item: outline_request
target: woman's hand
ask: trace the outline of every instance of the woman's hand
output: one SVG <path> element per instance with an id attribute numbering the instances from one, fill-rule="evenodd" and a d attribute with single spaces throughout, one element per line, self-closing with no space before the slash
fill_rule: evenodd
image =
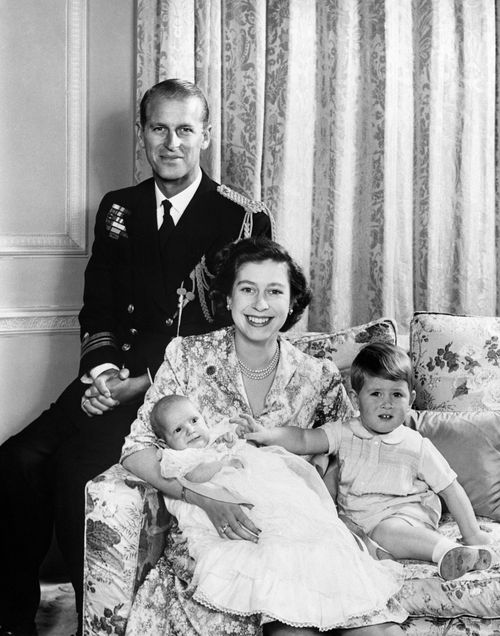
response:
<path id="1" fill-rule="evenodd" d="M 221 537 L 233 540 L 248 540 L 257 543 L 259 535 L 261 531 L 244 512 L 241 505 L 217 501 L 189 490 L 189 502 L 199 506 L 204 510 L 212 523 Z M 245 504 L 249 509 L 253 506 L 250 504 Z"/>

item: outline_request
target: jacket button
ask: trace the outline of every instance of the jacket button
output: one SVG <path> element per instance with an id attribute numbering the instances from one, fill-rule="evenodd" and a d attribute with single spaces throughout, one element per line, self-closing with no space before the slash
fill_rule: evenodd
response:
<path id="1" fill-rule="evenodd" d="M 131 345 L 128 343 L 124 343 L 121 348 L 125 352 L 130 350 L 131 349 Z"/>
<path id="2" fill-rule="evenodd" d="M 130 331 L 131 334 L 135 336 L 138 332 L 137 329 L 133 328 L 131 328 Z"/>
<path id="3" fill-rule="evenodd" d="M 127 310 L 129 314 L 133 313 L 135 308 L 133 304 L 129 304 Z"/>
<path id="4" fill-rule="evenodd" d="M 174 321 L 170 318 L 167 318 L 165 321 L 166 326 L 168 327 L 172 326 L 173 322 Z"/>

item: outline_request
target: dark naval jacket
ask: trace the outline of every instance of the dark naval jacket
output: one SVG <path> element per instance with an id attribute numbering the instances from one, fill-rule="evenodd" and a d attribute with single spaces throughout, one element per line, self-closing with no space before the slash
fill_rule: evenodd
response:
<path id="1" fill-rule="evenodd" d="M 160 251 L 157 222 L 154 178 L 149 179 L 135 186 L 108 193 L 103 198 L 96 217 L 94 242 L 90 259 L 85 272 L 84 304 L 79 316 L 82 340 L 80 374 L 85 374 L 92 368 L 103 363 L 110 363 L 130 369 L 132 376 L 142 375 L 148 370 L 153 377 L 162 361 L 166 345 L 174 336 L 204 333 L 222 325 L 213 323 L 207 289 L 215 255 L 226 244 L 248 234 L 271 236 L 271 223 L 264 206 L 244 198 L 222 186 L 223 195 L 217 190 L 218 185 L 203 172 L 201 183 L 169 238 L 166 246 Z M 242 200 L 244 207 L 231 199 Z M 183 305 L 180 313 L 180 298 Z"/>

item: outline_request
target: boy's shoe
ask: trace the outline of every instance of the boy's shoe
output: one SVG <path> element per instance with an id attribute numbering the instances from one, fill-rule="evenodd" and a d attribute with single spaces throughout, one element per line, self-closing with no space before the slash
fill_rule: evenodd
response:
<path id="1" fill-rule="evenodd" d="M 482 547 L 460 546 L 458 545 L 449 549 L 440 559 L 438 563 L 438 570 L 441 577 L 446 580 L 451 580 L 459 578 L 468 572 L 472 571 L 488 569 L 491 565 L 492 561 L 492 552 L 487 548 Z"/>

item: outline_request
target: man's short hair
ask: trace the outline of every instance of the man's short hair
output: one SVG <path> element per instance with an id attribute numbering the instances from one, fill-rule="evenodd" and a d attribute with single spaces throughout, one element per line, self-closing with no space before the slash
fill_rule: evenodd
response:
<path id="1" fill-rule="evenodd" d="M 395 345 L 384 342 L 375 342 L 367 345 L 360 350 L 354 360 L 351 366 L 351 386 L 356 393 L 359 393 L 363 386 L 367 376 L 376 377 L 394 381 L 405 381 L 410 391 L 413 389 L 413 377 L 410 357 L 403 349 Z"/>
<path id="2" fill-rule="evenodd" d="M 145 127 L 148 117 L 148 111 L 149 105 L 154 98 L 161 97 L 171 99 L 185 100 L 193 97 L 199 100 L 202 107 L 202 121 L 204 127 L 208 126 L 210 114 L 207 100 L 202 90 L 193 83 L 186 80 L 171 78 L 158 83 L 146 91 L 142 98 L 140 105 L 140 123 L 142 128 Z"/>

